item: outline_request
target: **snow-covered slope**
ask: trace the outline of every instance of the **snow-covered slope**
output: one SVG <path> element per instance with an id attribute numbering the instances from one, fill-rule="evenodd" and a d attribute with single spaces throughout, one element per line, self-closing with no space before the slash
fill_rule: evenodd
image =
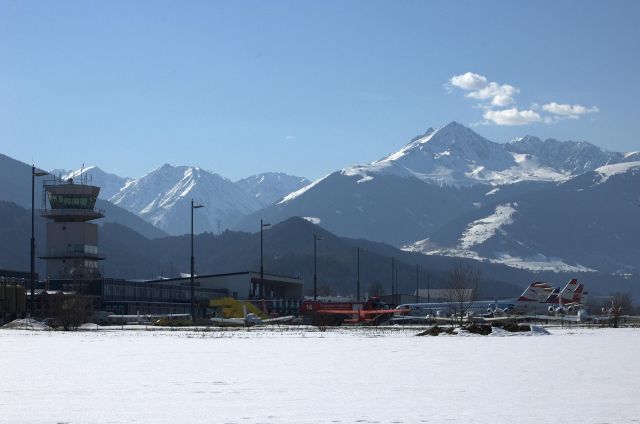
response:
<path id="1" fill-rule="evenodd" d="M 243 190 L 254 197 L 263 207 L 274 203 L 281 199 L 288 194 L 308 185 L 310 181 L 302 177 L 292 176 L 284 173 L 274 172 L 267 172 L 269 173 L 258 174 L 236 181 L 235 184 Z"/>
<path id="2" fill-rule="evenodd" d="M 453 220 L 428 237 L 405 245 L 404 250 L 433 255 L 442 255 L 472 258 L 535 271 L 584 272 L 598 271 L 622 275 L 640 272 L 637 261 L 640 250 L 636 241 L 640 238 L 640 227 L 636 224 L 638 217 L 638 200 L 640 196 L 640 162 L 631 162 L 603 166 L 559 184 L 549 185 L 540 190 L 512 197 L 510 203 L 490 203 L 476 211 Z"/>
<path id="3" fill-rule="evenodd" d="M 604 183 L 611 177 L 615 175 L 623 174 L 627 174 L 636 175 L 640 174 L 640 161 L 635 161 L 633 162 L 627 162 L 603 166 L 596 169 L 595 172 L 599 179 L 598 183 Z"/>
<path id="4" fill-rule="evenodd" d="M 131 178 L 124 178 L 114 174 L 108 173 L 96 166 L 89 166 L 77 170 L 63 173 L 62 178 L 66 180 L 70 178 L 77 179 L 81 178 L 86 179 L 88 184 L 99 186 L 100 188 L 99 198 L 104 199 L 108 199 L 115 195 L 119 190 L 132 180 Z"/>
<path id="5" fill-rule="evenodd" d="M 514 153 L 505 149 L 505 145 L 493 142 L 481 136 L 470 129 L 456 122 L 452 122 L 435 130 L 431 128 L 424 134 L 416 138 L 396 152 L 368 165 L 358 165 L 344 169 L 343 174 L 350 176 L 360 176 L 359 182 L 364 183 L 382 175 L 411 176 L 437 185 L 468 186 L 482 183 L 496 185 L 508 184 L 524 181 L 558 181 L 566 179 L 568 175 L 565 169 L 549 167 L 539 161 L 532 155 Z"/>
<path id="6" fill-rule="evenodd" d="M 544 141 L 536 137 L 528 135 L 505 144 L 505 149 L 511 152 L 519 154 L 526 154 L 534 157 L 538 160 L 540 164 L 572 175 L 576 175 L 593 170 L 598 167 L 611 163 L 615 163 L 630 160 L 625 158 L 624 154 L 616 152 L 610 152 L 587 142 L 566 141 L 562 142 L 554 139 L 548 139 Z"/>
<path id="7" fill-rule="evenodd" d="M 421 240 L 405 245 L 402 250 L 432 255 L 449 256 L 467 258 L 502 264 L 515 268 L 525 269 L 534 271 L 573 272 L 592 272 L 596 270 L 578 264 L 574 265 L 569 264 L 557 257 L 548 257 L 540 253 L 528 252 L 528 256 L 521 257 L 505 251 L 498 251 L 486 252 L 485 248 L 481 254 L 478 250 L 492 238 L 510 238 L 508 226 L 514 223 L 514 215 L 517 211 L 518 203 L 497 205 L 490 215 L 480 218 L 469 223 L 463 231 L 456 246 L 450 247 L 440 247 L 429 239 Z M 523 247 L 527 247 L 521 242 L 517 242 Z"/>
<path id="8" fill-rule="evenodd" d="M 196 232 L 207 231 L 219 232 L 233 225 L 242 217 L 261 208 L 260 203 L 252 196 L 241 189 L 229 180 L 220 176 L 197 167 L 177 166 L 166 164 L 142 177 L 129 182 L 109 200 L 115 204 L 137 214 L 170 234 L 182 234 L 190 232 L 190 205 L 191 199 L 205 207 L 195 212 L 194 224 Z"/>

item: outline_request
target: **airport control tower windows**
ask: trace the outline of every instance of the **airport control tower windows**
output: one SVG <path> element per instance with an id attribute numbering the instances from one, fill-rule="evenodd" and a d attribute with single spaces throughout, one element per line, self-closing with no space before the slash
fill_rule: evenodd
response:
<path id="1" fill-rule="evenodd" d="M 55 194 L 48 192 L 49 203 L 52 209 L 84 209 L 91 210 L 95 207 L 96 197 L 84 195 L 71 195 Z"/>

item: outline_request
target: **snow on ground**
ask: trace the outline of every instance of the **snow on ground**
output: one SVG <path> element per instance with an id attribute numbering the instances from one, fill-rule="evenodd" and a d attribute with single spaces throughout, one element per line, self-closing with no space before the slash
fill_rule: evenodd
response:
<path id="1" fill-rule="evenodd" d="M 573 265 L 565 263 L 562 258 L 550 257 L 540 254 L 524 258 L 512 255 L 506 252 L 495 252 L 493 257 L 485 257 L 479 254 L 477 250 L 472 250 L 473 246 L 480 245 L 499 233 L 507 234 L 503 227 L 513 223 L 513 215 L 516 211 L 517 203 L 505 203 L 497 206 L 493 214 L 468 224 L 455 247 L 441 247 L 431 243 L 428 238 L 405 245 L 401 249 L 406 251 L 422 253 L 426 255 L 433 255 L 468 258 L 476 260 L 502 264 L 513 268 L 524 269 L 536 272 L 548 271 L 555 272 L 596 272 L 596 270 L 577 264 Z"/>
<path id="2" fill-rule="evenodd" d="M 473 222 L 469 224 L 467 229 L 464 232 L 460 240 L 460 248 L 467 249 L 477 244 L 481 244 L 495 235 L 503 226 L 513 223 L 512 216 L 516 209 L 517 204 L 503 204 L 496 207 L 495 212 L 491 215 Z"/>
<path id="3" fill-rule="evenodd" d="M 597 270 L 578 264 L 572 265 L 565 262 L 560 258 L 554 257 L 550 257 L 540 254 L 524 258 L 516 256 L 503 252 L 496 252 L 495 257 L 483 257 L 477 252 L 473 250 L 457 248 L 445 248 L 434 246 L 428 238 L 403 246 L 401 250 L 431 255 L 455 257 L 473 259 L 479 261 L 502 264 L 513 268 L 529 270 L 535 272 L 597 272 Z"/>
<path id="4" fill-rule="evenodd" d="M 640 169 L 640 161 L 636 161 L 634 162 L 628 162 L 602 166 L 596 169 L 595 172 L 599 174 L 600 178 L 598 182 L 600 184 L 605 182 L 612 176 L 625 173 L 633 169 Z"/>
<path id="5" fill-rule="evenodd" d="M 561 258 L 553 257 L 549 257 L 540 254 L 530 257 L 524 258 L 518 257 L 503 253 L 498 253 L 496 258 L 489 261 L 503 264 L 510 267 L 540 272 L 546 271 L 557 272 L 597 272 L 597 270 L 579 264 L 571 265 L 564 262 Z"/>
<path id="6" fill-rule="evenodd" d="M 321 223 L 321 219 L 317 217 L 312 217 L 304 216 L 303 219 L 313 224 L 315 224 L 317 225 Z"/>
<path id="7" fill-rule="evenodd" d="M 321 332 L 303 329 L 288 331 L 243 330 L 206 332 L 168 331 L 125 331 L 43 332 L 0 329 L 0 357 L 4 358 L 0 379 L 0 422 L 5 423 L 333 423 L 511 423 L 639 423 L 640 362 L 636 358 L 640 343 L 640 329 L 599 329 L 551 330 L 554 335 L 542 337 L 412 337 L 416 330 L 362 329 L 338 329 Z"/>

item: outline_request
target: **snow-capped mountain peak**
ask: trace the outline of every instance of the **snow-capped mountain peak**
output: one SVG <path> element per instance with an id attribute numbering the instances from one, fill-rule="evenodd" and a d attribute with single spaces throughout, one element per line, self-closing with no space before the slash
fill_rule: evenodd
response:
<path id="1" fill-rule="evenodd" d="M 545 167 L 527 157 L 515 155 L 505 149 L 504 145 L 490 141 L 468 128 L 454 121 L 435 130 L 429 130 L 423 135 L 414 139 L 398 151 L 368 165 L 358 165 L 342 170 L 343 175 L 360 176 L 358 182 L 370 181 L 378 175 L 390 174 L 406 177 L 415 177 L 424 181 L 438 185 L 469 186 L 481 183 L 496 185 L 507 184 L 525 180 L 559 180 L 565 177 L 562 173 Z"/>
<path id="2" fill-rule="evenodd" d="M 236 185 L 251 195 L 263 206 L 267 206 L 276 202 L 284 197 L 288 194 L 298 190 L 311 182 L 305 178 L 294 176 L 278 172 L 269 172 L 255 175 L 236 181 Z"/>
<path id="3" fill-rule="evenodd" d="M 195 224 L 200 231 L 207 230 L 217 231 L 230 227 L 242 217 L 260 208 L 259 202 L 226 178 L 196 166 L 176 166 L 166 164 L 135 180 L 125 186 L 109 200 L 114 203 L 137 214 L 157 226 L 172 234 L 187 233 L 191 198 L 205 207 L 197 213 L 200 217 Z"/>
<path id="4" fill-rule="evenodd" d="M 414 177 L 426 182 L 442 186 L 470 186 L 478 184 L 502 185 L 526 181 L 551 181 L 560 182 L 572 177 L 608 164 L 638 160 L 640 156 L 637 152 L 625 154 L 607 151 L 587 142 L 561 141 L 553 139 L 542 140 L 537 137 L 529 135 L 515 139 L 505 144 L 496 143 L 485 138 L 468 128 L 454 121 L 435 130 L 431 128 L 405 145 L 400 149 L 373 163 L 348 167 L 341 171 L 342 175 L 358 177 L 358 184 L 370 181 L 381 175 L 395 175 L 405 177 Z"/>
<path id="5" fill-rule="evenodd" d="M 89 184 L 95 185 L 101 188 L 99 195 L 100 198 L 104 199 L 108 199 L 120 190 L 124 186 L 130 182 L 131 178 L 124 178 L 117 175 L 105 172 L 97 166 L 87 166 L 74 171 L 68 171 L 59 176 L 65 180 L 72 178 L 75 180 L 82 178 Z"/>

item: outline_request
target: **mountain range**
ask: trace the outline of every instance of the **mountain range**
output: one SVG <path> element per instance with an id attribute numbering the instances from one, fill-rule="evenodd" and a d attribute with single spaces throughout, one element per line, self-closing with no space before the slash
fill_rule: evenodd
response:
<path id="1" fill-rule="evenodd" d="M 405 249 L 430 254 L 469 257 L 537 271 L 637 273 L 639 228 L 633 224 L 640 196 L 639 156 L 637 152 L 627 153 L 608 152 L 586 142 L 543 140 L 529 136 L 503 144 L 492 142 L 459 123 L 453 122 L 438 129 L 430 129 L 395 152 L 370 164 L 352 166 L 332 173 L 286 196 L 277 203 L 259 211 L 260 217 L 275 223 L 293 216 L 301 216 L 339 235 L 387 242 Z M 259 215 L 254 213 L 242 219 L 236 228 L 248 231 Z"/>
<path id="2" fill-rule="evenodd" d="M 398 289 L 403 293 L 411 293 L 417 287 L 443 288 L 448 270 L 458 259 L 441 256 L 428 256 L 418 253 L 404 251 L 386 244 L 337 236 L 301 218 L 291 218 L 264 231 L 264 266 L 267 273 L 297 276 L 305 280 L 305 292 L 311 295 L 313 276 L 313 235 L 321 237 L 317 247 L 317 273 L 319 290 L 323 293 L 348 296 L 354 294 L 357 278 L 357 248 L 360 248 L 360 277 L 362 294 L 369 292 L 375 285 L 390 291 L 392 258 L 394 258 Z M 101 226 L 100 251 L 107 259 L 100 263 L 102 275 L 113 278 L 144 279 L 179 276 L 189 271 L 189 235 L 171 236 L 149 239 L 119 223 L 106 223 Z M 260 235 L 255 233 L 227 231 L 221 234 L 205 233 L 194 235 L 196 274 L 223 273 L 260 269 Z M 28 269 L 30 212 L 10 202 L 0 201 L 0 239 L 14 239 L 17 243 L 0 245 L 0 269 Z M 531 276 L 526 270 L 517 270 L 499 264 L 479 263 L 483 278 L 481 292 L 483 297 L 510 297 L 521 293 L 518 282 L 530 280 Z M 36 240 L 44 240 L 45 230 L 41 222 L 36 228 Z M 37 260 L 38 271 L 44 276 L 45 271 L 43 261 Z M 553 275 L 554 280 L 565 276 Z M 420 272 L 416 276 L 416 265 Z"/>
<path id="3" fill-rule="evenodd" d="M 146 240 L 189 232 L 190 199 L 206 207 L 195 211 L 195 233 L 207 232 L 224 235 L 227 229 L 256 232 L 260 218 L 274 225 L 301 216 L 312 226 L 352 240 L 368 240 L 372 243 L 382 242 L 411 254 L 435 258 L 467 258 L 502 269 L 506 268 L 529 275 L 580 275 L 599 280 L 603 284 L 635 279 L 638 273 L 640 227 L 635 225 L 640 197 L 640 153 L 609 152 L 585 141 L 562 141 L 525 136 L 506 143 L 496 143 L 455 121 L 439 128 L 431 128 L 396 151 L 372 163 L 347 167 L 314 181 L 279 173 L 269 173 L 252 176 L 235 182 L 199 167 L 164 165 L 139 178 L 124 178 L 91 166 L 74 172 L 56 170 L 56 174 L 66 178 L 84 178 L 102 187 L 100 208 L 108 209 L 106 219 L 140 233 Z M 30 166 L 0 155 L 0 180 L 4 185 L 0 198 L 28 207 L 28 185 Z M 15 176 L 16 163 L 20 164 L 20 184 Z M 115 257 L 123 261 L 129 260 L 114 252 Z"/>
<path id="4" fill-rule="evenodd" d="M 255 175 L 233 182 L 217 174 L 195 166 L 176 166 L 165 164 L 138 178 L 125 178 L 104 171 L 98 167 L 91 166 L 74 171 L 55 170 L 51 173 L 64 179 L 75 178 L 83 178 L 87 182 L 101 187 L 100 198 L 135 214 L 168 234 L 178 235 L 190 232 L 190 203 L 192 199 L 199 205 L 204 206 L 194 218 L 194 231 L 198 233 L 207 231 L 218 233 L 233 226 L 243 217 L 279 200 L 285 195 L 310 183 L 307 179 L 274 172 Z"/>

